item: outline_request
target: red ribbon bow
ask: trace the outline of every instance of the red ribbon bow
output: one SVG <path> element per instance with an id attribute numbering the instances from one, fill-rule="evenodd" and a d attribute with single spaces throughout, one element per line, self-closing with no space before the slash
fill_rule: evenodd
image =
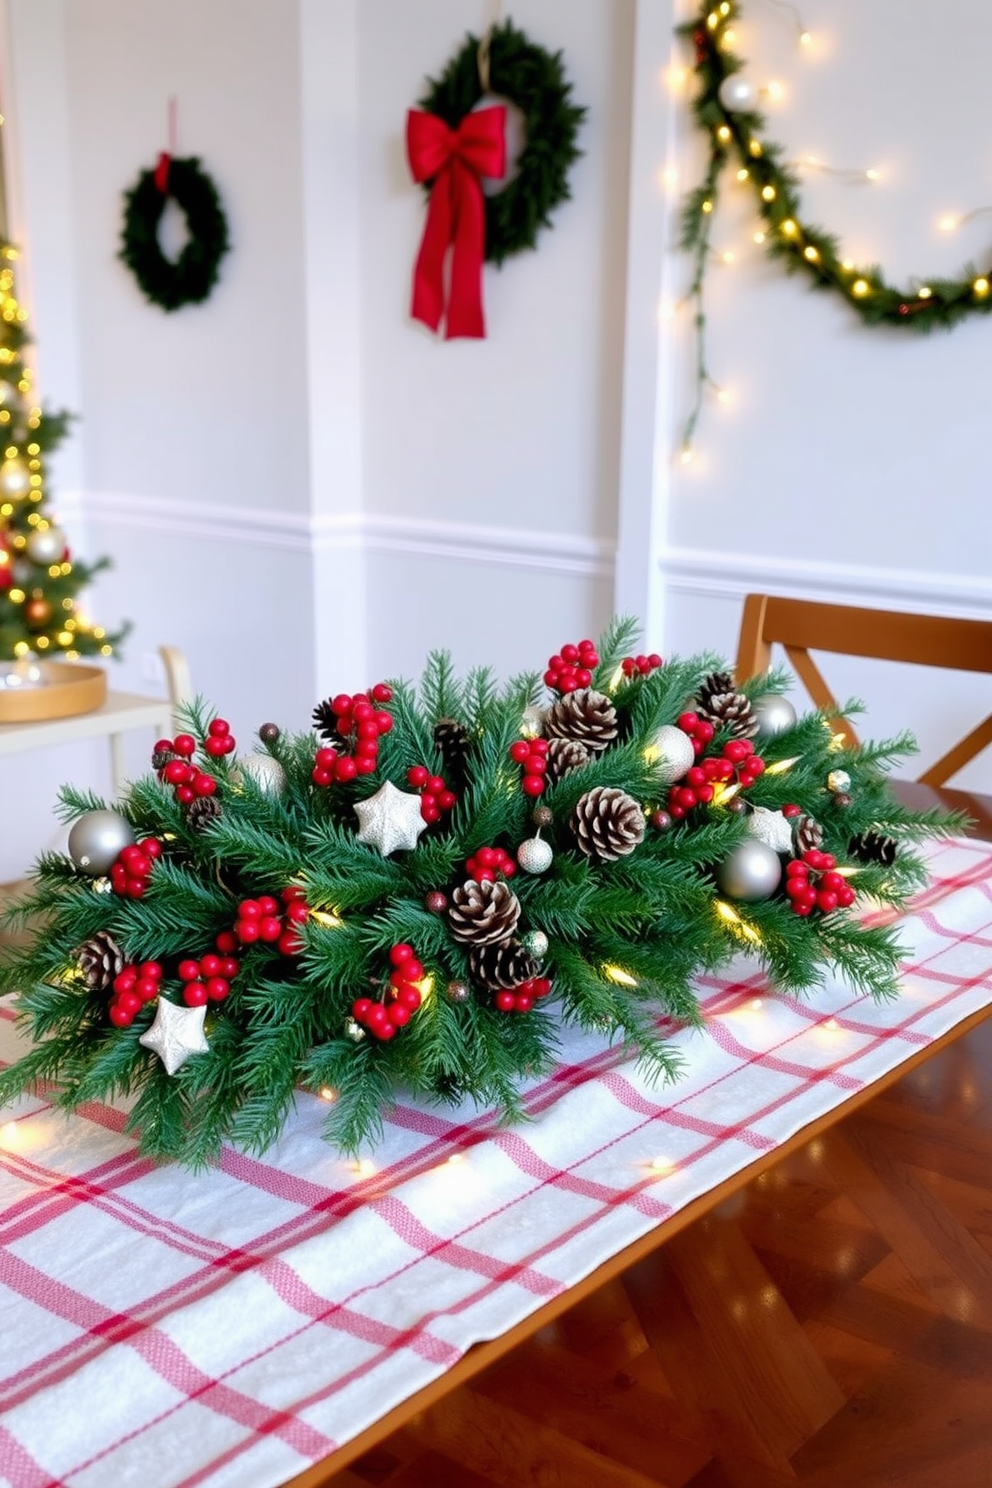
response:
<path id="1" fill-rule="evenodd" d="M 411 315 L 436 331 L 446 310 L 445 337 L 483 338 L 485 333 L 482 299 L 482 270 L 485 246 L 485 208 L 480 176 L 501 177 L 505 170 L 505 106 L 498 105 L 465 115 L 454 131 L 438 115 L 416 110 L 408 111 L 406 138 L 408 158 L 413 177 L 419 182 L 432 181 L 427 218 L 414 272 Z M 449 293 L 445 307 L 444 268 L 449 246 L 452 251 Z"/>

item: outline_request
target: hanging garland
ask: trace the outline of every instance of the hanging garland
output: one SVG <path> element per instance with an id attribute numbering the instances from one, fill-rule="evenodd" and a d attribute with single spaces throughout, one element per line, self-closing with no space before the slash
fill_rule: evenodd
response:
<path id="1" fill-rule="evenodd" d="M 201 303 L 208 298 L 217 280 L 220 261 L 229 248 L 227 221 L 216 188 L 196 157 L 174 158 L 162 154 L 155 170 L 143 170 L 133 188 L 125 193 L 125 209 L 120 258 L 131 269 L 147 299 L 169 313 L 189 303 Z M 164 256 L 157 234 L 163 213 L 170 196 L 184 213 L 189 238 L 175 262 Z"/>
<path id="2" fill-rule="evenodd" d="M 508 256 L 535 247 L 540 228 L 551 226 L 551 212 L 570 196 L 567 173 L 580 154 L 575 138 L 587 110 L 573 104 L 560 52 L 551 53 L 531 42 L 508 20 L 491 28 L 483 40 L 470 34 L 407 120 L 407 148 L 412 174 L 430 193 L 430 207 L 414 279 L 413 316 L 436 330 L 447 313 L 446 336 L 482 336 L 481 271 L 483 259 L 501 265 Z M 482 178 L 502 178 L 507 167 L 505 129 L 507 103 L 517 106 L 523 119 L 524 144 L 511 177 L 494 196 L 482 194 Z M 450 299 L 444 304 L 443 263 L 449 248 L 453 249 Z M 494 106 L 477 110 L 478 103 L 491 100 Z"/>
<path id="3" fill-rule="evenodd" d="M 992 306 L 992 264 L 980 271 L 967 264 L 957 278 L 914 279 L 907 288 L 891 285 L 877 265 L 858 265 L 843 255 L 838 238 L 803 219 L 798 175 L 783 161 L 784 147 L 764 139 L 765 117 L 754 108 L 755 89 L 740 75 L 745 62 L 731 50 L 726 28 L 741 15 L 737 0 L 723 0 L 716 6 L 704 3 L 693 18 L 676 29 L 694 45 L 697 90 L 691 111 L 708 142 L 709 158 L 704 182 L 685 199 L 680 246 L 693 255 L 694 275 L 688 296 L 695 303 L 697 331 L 697 399 L 683 436 L 683 457 L 687 457 L 706 386 L 713 386 L 705 361 L 703 289 L 720 178 L 725 167 L 736 162 L 738 180 L 752 187 L 764 230 L 764 247 L 769 256 L 783 261 L 788 273 L 804 272 L 813 288 L 833 290 L 842 296 L 867 325 L 906 325 L 925 333 L 937 327 L 949 328 L 972 313 L 988 314 Z"/>

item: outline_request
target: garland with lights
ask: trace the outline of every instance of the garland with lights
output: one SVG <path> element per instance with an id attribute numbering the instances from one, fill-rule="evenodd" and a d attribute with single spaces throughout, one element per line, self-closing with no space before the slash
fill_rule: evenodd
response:
<path id="1" fill-rule="evenodd" d="M 571 86 L 565 75 L 561 51 L 552 53 L 531 41 L 508 20 L 491 28 L 484 41 L 470 33 L 461 49 L 450 59 L 439 78 L 432 80 L 418 107 L 441 118 L 452 130 L 489 94 L 517 105 L 524 118 L 525 144 L 517 162 L 517 173 L 497 194 L 485 198 L 485 259 L 499 265 L 510 255 L 535 247 L 539 229 L 551 226 L 551 212 L 571 195 L 567 172 L 581 153 L 576 144 L 578 130 L 587 110 L 571 102 Z M 489 59 L 487 85 L 480 79 L 480 52 Z"/>
<path id="2" fill-rule="evenodd" d="M 77 607 L 77 596 L 110 561 L 104 558 L 87 565 L 70 555 L 66 536 L 48 504 L 47 458 L 65 439 L 72 417 L 65 411 L 49 412 L 36 403 L 32 370 L 25 357 L 29 339 L 26 311 L 17 296 L 14 271 L 18 250 L 0 241 L 0 550 L 0 663 L 29 663 L 33 653 L 43 658 L 111 655 L 128 630 L 127 625 L 110 634 L 84 617 Z M 0 687 L 21 681 L 19 665 L 0 671 Z"/>
<path id="3" fill-rule="evenodd" d="M 897 991 L 899 947 L 893 928 L 858 915 L 861 898 L 898 910 L 927 877 L 917 844 L 958 828 L 958 819 L 905 810 L 889 795 L 884 774 L 912 741 L 840 749 L 824 714 L 795 715 L 779 673 L 740 687 L 708 657 L 683 661 L 631 654 L 636 627 L 616 620 L 600 642 L 562 646 L 543 673 L 516 678 L 499 691 L 486 668 L 458 680 L 445 653 L 431 654 L 418 690 L 399 682 L 325 700 L 314 711 L 315 732 L 289 736 L 263 723 L 256 751 L 239 755 L 227 724 L 194 702 L 185 714 L 189 731 L 155 745 L 151 774 L 133 784 L 118 810 L 71 788 L 62 793 L 69 852 L 41 858 L 32 895 L 7 918 L 44 927 L 0 962 L 0 990 L 15 992 L 19 1018 L 36 1042 L 0 1076 L 0 1102 L 38 1088 L 65 1108 L 129 1095 L 128 1123 L 146 1152 L 199 1166 L 215 1159 L 223 1140 L 260 1151 L 277 1136 L 301 1087 L 328 1097 L 327 1138 L 350 1153 L 373 1141 L 398 1090 L 428 1102 L 473 1100 L 518 1116 L 520 1081 L 554 1066 L 559 1024 L 578 1024 L 637 1054 L 657 1077 L 675 1077 L 679 1060 L 661 1036 L 671 1021 L 700 1022 L 693 978 L 744 951 L 759 957 L 778 987 L 806 994 L 833 964 L 859 991 L 883 998 Z"/>
<path id="4" fill-rule="evenodd" d="M 788 273 L 804 273 L 813 289 L 831 290 L 841 295 L 867 325 L 909 326 L 919 332 L 951 327 L 971 314 L 987 315 L 992 309 L 992 264 L 980 271 L 968 264 L 957 278 L 934 277 L 912 281 L 908 288 L 891 285 L 877 265 L 858 265 L 843 255 L 839 240 L 824 229 L 803 220 L 799 178 L 784 160 L 784 148 L 764 138 L 765 118 L 755 107 L 756 91 L 740 74 L 745 64 L 727 42 L 727 28 L 741 13 L 737 0 L 722 0 L 717 4 L 704 3 L 693 18 L 676 28 L 694 47 L 693 74 L 698 85 L 691 112 L 707 142 L 709 157 L 704 180 L 684 201 L 680 246 L 693 256 L 694 273 L 687 297 L 694 303 L 697 335 L 696 398 L 684 431 L 681 453 L 687 459 L 706 389 L 715 387 L 706 363 L 703 294 L 712 225 L 722 172 L 736 160 L 738 180 L 752 187 L 762 222 L 761 240 L 768 255 L 783 262 Z"/>
<path id="5" fill-rule="evenodd" d="M 186 304 L 205 302 L 216 283 L 220 263 L 229 246 L 227 221 L 215 186 L 196 157 L 178 158 L 162 155 L 155 169 L 142 171 L 135 185 L 126 193 L 120 257 L 134 275 L 146 298 L 169 313 Z M 175 201 L 185 216 L 188 239 L 175 262 L 164 255 L 158 237 L 159 225 L 169 197 Z"/>

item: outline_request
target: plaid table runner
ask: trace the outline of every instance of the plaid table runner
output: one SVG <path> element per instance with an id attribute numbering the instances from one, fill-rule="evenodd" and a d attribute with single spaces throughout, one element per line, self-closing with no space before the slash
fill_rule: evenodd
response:
<path id="1" fill-rule="evenodd" d="M 139 1158 L 115 1109 L 95 1105 L 68 1119 L 37 1098 L 0 1113 L 0 1482 L 13 1488 L 73 1487 L 270 1488 L 326 1455 L 453 1364 L 473 1342 L 497 1336 L 689 1202 L 895 1066 L 992 999 L 992 847 L 959 839 L 932 850 L 932 883 L 902 927 L 907 953 L 903 995 L 881 1006 L 831 984 L 806 1004 L 769 992 L 751 962 L 703 985 L 705 1031 L 671 1031 L 687 1062 L 679 1084 L 652 1090 L 632 1064 L 590 1037 L 567 1033 L 558 1069 L 528 1090 L 529 1124 L 501 1131 L 490 1113 L 399 1106 L 378 1149 L 359 1165 L 340 1159 L 319 1138 L 322 1102 L 306 1096 L 277 1144 L 260 1160 L 228 1150 L 217 1170 L 197 1176 Z M 16 1050 L 11 1010 L 0 1006 L 0 1060 Z"/>

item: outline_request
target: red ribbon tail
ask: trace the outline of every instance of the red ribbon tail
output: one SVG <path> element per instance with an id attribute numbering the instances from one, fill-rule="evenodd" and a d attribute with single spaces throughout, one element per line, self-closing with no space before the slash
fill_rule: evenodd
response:
<path id="1" fill-rule="evenodd" d="M 171 155 L 167 152 L 160 152 L 154 174 L 154 183 L 156 187 L 163 195 L 167 193 L 169 172 L 171 161 Z"/>
<path id="2" fill-rule="evenodd" d="M 456 161 L 452 164 L 453 190 L 457 204 L 453 235 L 451 275 L 445 335 L 446 339 L 461 338 L 481 339 L 486 336 L 482 294 L 482 280 L 485 244 L 485 214 L 484 197 L 477 176 L 460 162 Z"/>
<path id="3" fill-rule="evenodd" d="M 444 264 L 453 229 L 452 176 L 450 169 L 442 172 L 435 182 L 430 195 L 425 226 L 414 270 L 411 310 L 411 317 L 420 321 L 436 332 L 440 325 L 444 309 Z"/>

